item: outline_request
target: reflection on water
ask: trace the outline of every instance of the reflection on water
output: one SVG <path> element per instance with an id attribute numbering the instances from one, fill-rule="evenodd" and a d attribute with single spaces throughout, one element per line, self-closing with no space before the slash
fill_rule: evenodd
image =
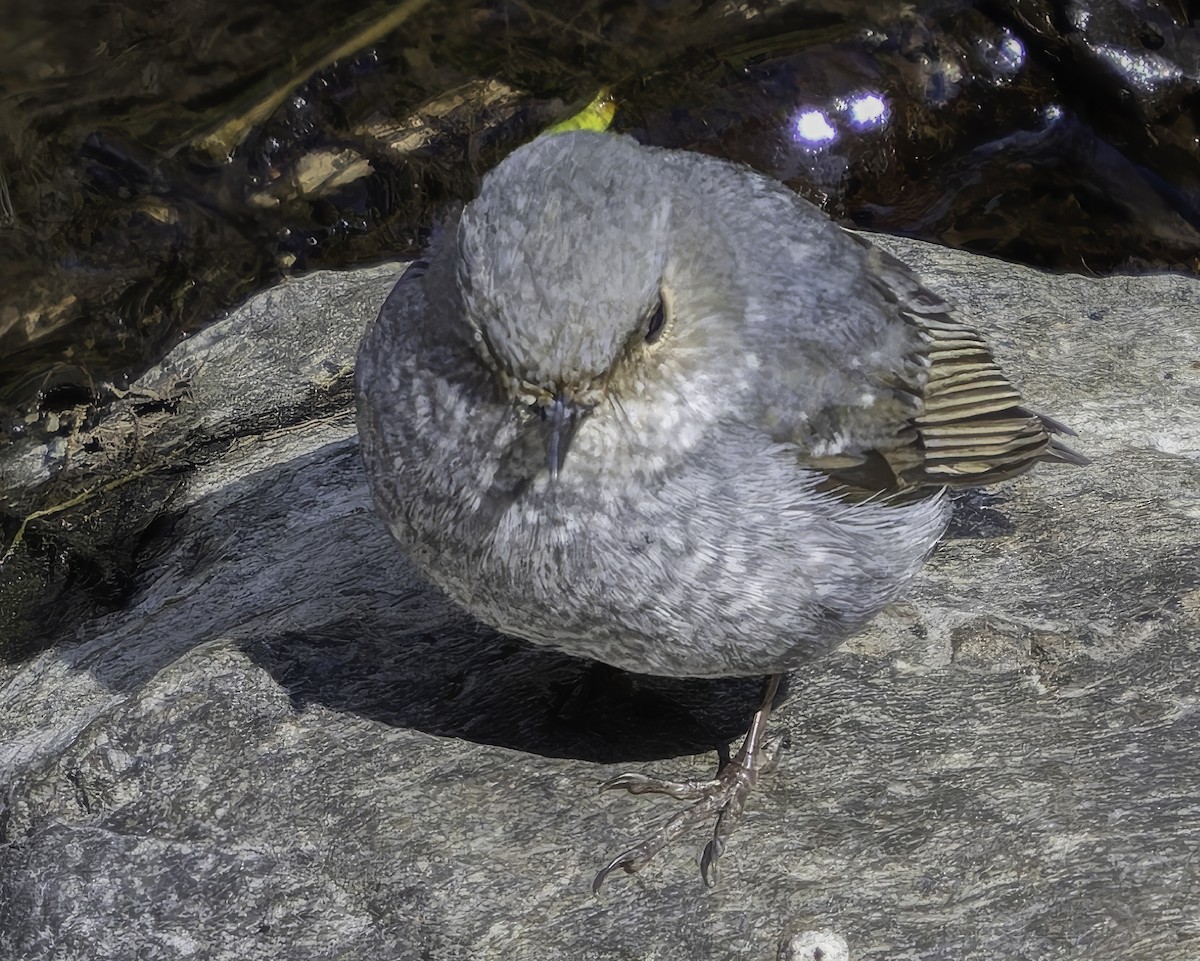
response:
<path id="1" fill-rule="evenodd" d="M 840 96 L 833 98 L 829 109 L 825 110 L 806 105 L 798 110 L 789 126 L 791 139 L 799 147 L 817 150 L 832 144 L 844 133 L 852 135 L 865 133 L 883 127 L 888 121 L 888 111 L 886 99 L 881 93 L 870 92 L 853 95 L 848 98 Z"/>
<path id="2" fill-rule="evenodd" d="M 1026 54 L 1024 46 L 1021 42 L 1009 29 L 1004 28 L 998 40 L 985 37 L 977 40 L 979 60 L 991 67 L 996 78 L 1008 78 L 1018 73 L 1025 64 Z"/>
<path id="3" fill-rule="evenodd" d="M 1156 92 L 1166 86 L 1185 79 L 1186 75 L 1181 68 L 1155 53 L 1145 53 L 1135 54 L 1127 49 L 1100 45 L 1095 48 L 1095 52 L 1100 59 L 1110 65 L 1114 72 L 1133 89 L 1147 94 Z"/>
<path id="4" fill-rule="evenodd" d="M 811 109 L 805 109 L 799 113 L 793 126 L 795 141 L 802 146 L 815 147 L 823 146 L 832 142 L 837 136 L 837 132 L 830 122 L 826 114 L 819 110 Z"/>
<path id="5" fill-rule="evenodd" d="M 847 102 L 844 109 L 848 112 L 853 126 L 861 130 L 877 127 L 887 122 L 888 116 L 887 104 L 885 99 L 880 93 L 864 93 L 854 97 Z"/>

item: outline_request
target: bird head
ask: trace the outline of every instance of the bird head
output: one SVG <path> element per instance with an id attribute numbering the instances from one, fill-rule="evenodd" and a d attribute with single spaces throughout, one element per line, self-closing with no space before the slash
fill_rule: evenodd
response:
<path id="1" fill-rule="evenodd" d="M 547 136 L 515 152 L 485 178 L 479 196 L 465 209 L 457 229 L 457 283 L 476 352 L 495 377 L 499 387 L 518 409 L 524 408 L 546 425 L 547 464 L 552 478 L 559 474 L 574 430 L 597 406 L 636 391 L 651 354 L 671 327 L 671 295 L 663 279 L 670 208 L 669 197 L 647 167 L 643 150 L 630 140 L 600 133 Z"/>

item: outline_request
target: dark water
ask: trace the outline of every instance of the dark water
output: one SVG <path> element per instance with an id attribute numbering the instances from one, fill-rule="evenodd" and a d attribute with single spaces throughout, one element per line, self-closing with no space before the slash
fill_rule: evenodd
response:
<path id="1" fill-rule="evenodd" d="M 176 342 L 252 292 L 290 273 L 412 256 L 439 209 L 472 194 L 479 175 L 515 146 L 610 84 L 620 106 L 615 126 L 647 142 L 710 152 L 747 162 L 784 180 L 849 224 L 905 233 L 1062 271 L 1196 270 L 1200 262 L 1200 48 L 1195 7 L 1180 3 L 824 3 L 594 2 L 459 2 L 418 4 L 404 22 L 356 47 L 353 39 L 406 5 L 216 0 L 205 4 L 57 3 L 10 9 L 3 19 L 0 91 L 0 439 L 65 432 Z M 278 104 L 222 141 L 214 136 L 275 90 Z M 331 50 L 354 47 L 323 67 Z"/>

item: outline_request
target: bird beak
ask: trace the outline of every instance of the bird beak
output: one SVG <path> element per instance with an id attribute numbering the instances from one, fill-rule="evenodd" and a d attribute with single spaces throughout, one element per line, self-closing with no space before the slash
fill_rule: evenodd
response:
<path id="1" fill-rule="evenodd" d="M 551 480 L 556 482 L 564 463 L 572 439 L 587 410 L 572 403 L 560 392 L 555 397 L 552 403 L 540 409 L 547 428 L 546 444 L 547 464 Z"/>

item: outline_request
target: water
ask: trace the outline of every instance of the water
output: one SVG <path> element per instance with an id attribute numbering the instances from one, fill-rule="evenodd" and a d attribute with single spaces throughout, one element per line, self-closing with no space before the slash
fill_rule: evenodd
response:
<path id="1" fill-rule="evenodd" d="M 304 0 L 138 8 L 60 3 L 25 10 L 2 29 L 9 54 L 0 66 L 0 126 L 7 134 L 0 153 L 0 438 L 61 433 L 185 337 L 249 294 L 291 273 L 413 256 L 440 211 L 472 194 L 482 170 L 608 83 L 620 103 L 615 126 L 647 142 L 720 154 L 765 169 L 850 224 L 913 235 L 1058 270 L 1196 269 L 1199 246 L 1197 134 L 1188 117 L 1196 105 L 1200 51 L 1195 32 L 1165 9 L 1073 5 L 1073 20 L 1063 25 L 1025 21 L 993 4 L 743 4 L 734 9 L 688 2 L 583 3 L 566 10 L 551 1 L 416 4 L 403 23 L 300 81 L 306 68 L 404 5 L 365 3 L 354 9 Z M 227 125 L 274 91 L 279 104 L 226 140 Z"/>

